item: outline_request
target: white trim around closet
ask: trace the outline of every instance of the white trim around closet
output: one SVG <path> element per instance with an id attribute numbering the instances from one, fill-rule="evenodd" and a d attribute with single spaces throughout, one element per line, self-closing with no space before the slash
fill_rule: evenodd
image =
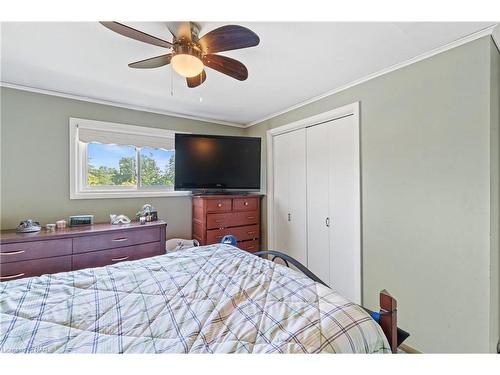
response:
<path id="1" fill-rule="evenodd" d="M 270 137 L 285 133 L 291 131 L 303 128 L 324 122 L 329 121 L 346 116 L 351 115 L 357 116 L 359 121 L 359 102 L 354 102 L 354 103 L 339 107 L 329 111 L 325 112 L 309 117 L 287 124 L 281 126 L 276 128 L 271 129 L 267 131 L 267 141 L 272 140 Z M 269 147 L 269 142 L 267 146 Z"/>
<path id="2" fill-rule="evenodd" d="M 271 129 L 266 132 L 267 150 L 267 212 L 267 225 L 268 231 L 267 235 L 268 249 L 274 249 L 274 209 L 274 189 L 273 182 L 274 174 L 273 167 L 274 163 L 273 142 L 273 137 L 282 134 L 300 129 L 305 128 L 329 121 L 348 116 L 353 116 L 354 122 L 358 124 L 358 129 L 360 124 L 360 102 L 355 102 L 317 115 L 306 118 L 275 128 Z M 360 229 L 361 227 L 361 211 L 360 213 Z M 360 237 L 360 247 L 362 246 Z M 359 159 L 361 163 L 361 154 Z M 361 194 L 361 185 L 359 194 Z"/>
<path id="3" fill-rule="evenodd" d="M 274 159 L 273 154 L 273 137 L 277 135 L 314 125 L 346 116 L 353 115 L 359 125 L 359 111 L 360 103 L 355 101 L 354 103 L 339 107 L 329 111 L 321 113 L 317 115 L 306 118 L 275 128 L 271 129 L 266 132 L 267 150 L 267 209 L 267 214 L 268 228 L 267 239 L 268 247 L 272 249 L 274 245 L 274 225 L 273 210 L 269 208 L 273 207 L 274 202 L 273 191 L 273 163 Z"/>

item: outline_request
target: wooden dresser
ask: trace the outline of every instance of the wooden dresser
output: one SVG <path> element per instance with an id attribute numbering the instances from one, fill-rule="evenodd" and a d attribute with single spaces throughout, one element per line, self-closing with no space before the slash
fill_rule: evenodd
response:
<path id="1" fill-rule="evenodd" d="M 249 252 L 254 252 L 260 250 L 260 226 L 261 222 L 260 203 L 261 195 L 247 194 L 249 195 L 199 195 L 193 196 L 192 203 L 193 201 L 193 238 L 199 241 L 201 245 L 205 245 L 219 243 L 225 235 L 234 235 L 238 241 L 238 247 Z"/>
<path id="2" fill-rule="evenodd" d="M 103 224 L 67 228 L 49 232 L 43 229 L 39 232 L 22 234 L 18 233 L 14 230 L 2 231 L 0 235 L 0 281 L 6 281 L 26 277 L 103 266 L 129 260 L 134 260 L 164 254 L 165 250 L 166 222 L 158 221 L 142 225 L 135 223 L 119 225 Z"/>

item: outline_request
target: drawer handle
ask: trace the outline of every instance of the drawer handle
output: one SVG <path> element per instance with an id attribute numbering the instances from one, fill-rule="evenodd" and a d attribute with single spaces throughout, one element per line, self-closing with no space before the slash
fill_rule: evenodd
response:
<path id="1" fill-rule="evenodd" d="M 247 249 L 249 250 L 254 249 L 254 246 L 248 246 Z"/>
<path id="2" fill-rule="evenodd" d="M 128 256 L 123 256 L 125 257 L 117 258 L 113 258 L 112 261 L 115 262 L 123 261 L 128 259 L 130 257 Z"/>
<path id="3" fill-rule="evenodd" d="M 245 206 L 248 206 L 249 204 L 246 200 L 244 203 Z"/>
<path id="4" fill-rule="evenodd" d="M 253 219 L 256 218 L 252 216 L 248 216 L 247 219 Z"/>
<path id="5" fill-rule="evenodd" d="M 26 274 L 24 273 L 18 273 L 20 274 L 5 276 L 0 276 L 0 280 L 8 280 L 13 279 L 24 276 Z"/>
<path id="6" fill-rule="evenodd" d="M 127 238 L 119 238 L 117 239 L 112 239 L 113 242 L 121 242 L 126 241 L 129 239 Z"/>
<path id="7" fill-rule="evenodd" d="M 222 236 L 216 236 L 216 239 L 221 239 L 224 237 Z"/>
<path id="8" fill-rule="evenodd" d="M 225 221 L 222 219 L 218 220 L 215 220 L 216 223 L 221 223 Z"/>
<path id="9" fill-rule="evenodd" d="M 255 234 L 255 232 L 253 231 L 248 231 L 247 234 L 252 235 L 250 234 Z"/>
<path id="10" fill-rule="evenodd" d="M 219 207 L 222 207 L 222 203 L 219 203 L 218 202 L 217 207 L 221 208 Z"/>
<path id="11" fill-rule="evenodd" d="M 0 255 L 4 256 L 5 255 L 16 255 L 25 253 L 25 250 L 17 250 L 19 251 L 14 251 L 2 253 Z"/>

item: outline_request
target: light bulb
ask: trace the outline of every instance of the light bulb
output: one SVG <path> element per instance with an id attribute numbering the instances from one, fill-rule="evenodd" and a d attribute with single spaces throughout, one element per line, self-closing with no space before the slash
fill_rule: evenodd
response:
<path id="1" fill-rule="evenodd" d="M 197 57 L 189 54 L 176 54 L 171 58 L 171 63 L 174 70 L 180 75 L 184 77 L 194 77 L 200 75 L 204 68 L 203 62 Z"/>

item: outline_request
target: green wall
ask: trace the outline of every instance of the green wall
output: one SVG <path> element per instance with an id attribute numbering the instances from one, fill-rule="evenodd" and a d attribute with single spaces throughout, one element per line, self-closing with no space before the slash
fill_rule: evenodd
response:
<path id="1" fill-rule="evenodd" d="M 239 135 L 243 134 L 243 129 L 210 123 L 156 114 L 17 90 L 1 87 L 1 225 L 2 229 L 15 228 L 21 219 L 33 218 L 43 223 L 51 222 L 77 214 L 94 214 L 96 222 L 108 222 L 110 213 L 122 213 L 132 218 L 144 203 L 151 203 L 158 208 L 159 216 L 168 222 L 167 234 L 169 238 L 176 237 L 191 238 L 191 197 L 135 198 L 76 200 L 69 200 L 69 117 L 74 117 L 200 133 Z"/>
<path id="2" fill-rule="evenodd" d="M 498 330 L 494 330 L 490 322 L 499 317 L 490 313 L 490 114 L 490 37 L 485 37 L 376 78 L 260 123 L 247 129 L 246 135 L 264 137 L 267 130 L 357 101 L 361 103 L 362 240 L 363 300 L 366 306 L 375 309 L 378 305 L 378 292 L 385 287 L 398 298 L 400 326 L 410 331 L 409 345 L 426 352 L 492 352 L 490 332 L 498 339 Z M 264 148 L 262 167 L 266 168 L 266 152 Z M 266 177 L 264 172 L 262 179 L 265 187 Z M 491 267 L 498 269 L 498 262 Z"/>

